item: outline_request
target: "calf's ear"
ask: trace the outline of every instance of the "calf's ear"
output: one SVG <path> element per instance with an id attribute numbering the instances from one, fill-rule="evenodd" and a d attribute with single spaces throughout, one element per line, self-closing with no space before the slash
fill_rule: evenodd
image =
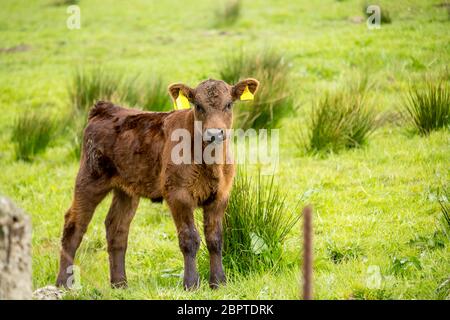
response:
<path id="1" fill-rule="evenodd" d="M 168 89 L 169 93 L 172 98 L 174 102 L 174 108 L 177 109 L 189 109 L 190 107 L 189 102 L 193 102 L 194 96 L 194 90 L 188 86 L 185 85 L 180 83 L 177 83 L 169 85 Z"/>
<path id="2" fill-rule="evenodd" d="M 194 90 L 188 86 L 181 83 L 179 83 L 169 84 L 168 89 L 169 93 L 174 101 L 178 98 L 180 91 L 181 91 L 184 96 L 191 102 L 193 101 L 194 95 Z"/>
<path id="3" fill-rule="evenodd" d="M 240 81 L 232 87 L 232 96 L 233 100 L 241 99 L 242 100 L 253 100 L 253 96 L 256 92 L 259 86 L 259 81 L 255 79 L 251 78 L 250 78 L 245 79 Z"/>

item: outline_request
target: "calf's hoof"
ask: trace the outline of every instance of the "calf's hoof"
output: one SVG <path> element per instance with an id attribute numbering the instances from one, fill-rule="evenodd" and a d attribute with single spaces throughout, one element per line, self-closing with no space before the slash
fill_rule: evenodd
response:
<path id="1" fill-rule="evenodd" d="M 200 279 L 198 273 L 196 274 L 189 276 L 185 276 L 183 282 L 185 291 L 186 290 L 194 290 L 200 287 Z"/>
<path id="2" fill-rule="evenodd" d="M 111 288 L 116 289 L 124 289 L 128 287 L 127 280 L 125 279 L 121 279 L 117 280 L 111 280 Z"/>
<path id="3" fill-rule="evenodd" d="M 73 285 L 73 281 L 69 281 L 69 276 L 65 275 L 61 276 L 58 276 L 57 280 L 56 281 L 56 287 L 59 288 L 70 289 Z"/>
<path id="4" fill-rule="evenodd" d="M 55 285 L 56 285 L 57 288 L 62 288 L 69 289 L 68 285 L 67 284 L 67 279 L 60 279 L 58 278 Z"/>
<path id="5" fill-rule="evenodd" d="M 220 285 L 221 286 L 222 286 L 226 284 L 226 279 L 225 274 L 222 273 L 222 274 L 211 276 L 210 275 L 209 285 L 211 289 L 218 289 Z"/>

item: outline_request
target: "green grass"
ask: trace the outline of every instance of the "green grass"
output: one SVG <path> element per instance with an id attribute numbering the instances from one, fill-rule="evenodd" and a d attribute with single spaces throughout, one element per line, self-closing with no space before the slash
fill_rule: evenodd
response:
<path id="1" fill-rule="evenodd" d="M 404 107 L 408 120 L 415 128 L 419 133 L 424 135 L 429 134 L 432 130 L 436 130 L 444 128 L 450 129 L 450 87 L 447 81 L 439 80 L 434 80 L 426 79 L 424 88 L 420 88 L 416 86 L 412 86 L 408 93 Z"/>
<path id="2" fill-rule="evenodd" d="M 119 105 L 151 111 L 167 111 L 171 109 L 171 104 L 169 96 L 167 92 L 167 87 L 161 77 L 145 77 L 136 72 L 130 71 L 126 74 L 122 71 L 118 70 L 93 67 L 78 70 L 74 72 L 73 77 L 69 83 L 68 88 L 71 106 L 71 112 L 69 112 L 66 125 L 69 138 L 68 139 L 72 146 L 72 154 L 76 160 L 80 158 L 83 133 L 88 116 L 88 112 L 95 103 L 100 100 L 110 100 Z"/>
<path id="3" fill-rule="evenodd" d="M 394 112 L 401 107 L 411 79 L 419 79 L 425 74 L 438 75 L 450 64 L 447 9 L 437 6 L 441 1 L 390 1 L 388 9 L 394 21 L 378 30 L 368 30 L 365 24 L 353 24 L 348 17 L 361 16 L 361 0 L 333 1 L 244 1 L 240 17 L 233 27 L 225 30 L 210 29 L 215 6 L 211 1 L 195 0 L 190 6 L 181 6 L 175 1 L 120 1 L 106 0 L 80 1 L 82 25 L 80 30 L 67 30 L 65 24 L 66 6 L 50 6 L 48 0 L 23 2 L 4 0 L 0 12 L 0 49 L 21 48 L 16 50 L 0 50 L 0 168 L 0 192 L 10 197 L 32 217 L 33 288 L 55 283 L 64 213 L 70 205 L 78 164 L 73 155 L 72 139 L 69 133 L 57 135 L 43 152 L 35 156 L 32 162 L 16 161 L 14 144 L 10 141 L 14 122 L 20 115 L 32 111 L 42 115 L 66 115 L 72 109 L 66 84 L 72 80 L 74 67 L 87 68 L 103 65 L 105 69 L 123 70 L 124 79 L 136 76 L 138 70 L 144 79 L 160 74 L 167 82 L 182 82 L 194 86 L 206 77 L 219 78 L 224 56 L 233 48 L 263 50 L 270 46 L 290 59 L 290 96 L 299 108 L 297 113 L 280 119 L 280 160 L 275 180 L 286 198 L 286 205 L 292 209 L 299 201 L 314 204 L 314 291 L 316 299 L 447 299 L 450 295 L 450 245 L 433 236 L 440 229 L 441 207 L 435 186 L 448 185 L 450 160 L 449 130 L 436 130 L 425 136 L 409 134 L 406 126 L 388 122 L 373 133 L 364 148 L 355 148 L 325 157 L 300 153 L 294 142 L 300 124 L 306 129 L 311 109 L 310 102 L 348 83 L 347 74 L 366 71 L 376 85 L 371 94 L 376 112 Z M 284 262 L 277 269 L 239 274 L 226 267 L 229 283 L 215 292 L 208 287 L 207 251 L 203 241 L 199 255 L 202 285 L 195 293 L 182 290 L 183 259 L 178 247 L 175 228 L 168 207 L 143 200 L 131 227 L 127 258 L 128 290 L 111 290 L 108 280 L 108 259 L 105 247 L 104 219 L 111 200 L 110 196 L 98 208 L 75 260 L 81 271 L 82 290 L 69 292 L 65 298 L 84 299 L 295 299 L 299 298 L 301 253 L 300 223 L 296 224 L 286 237 L 283 247 Z M 379 267 L 382 281 L 379 288 L 367 287 L 370 266 Z M 348 257 L 336 264 L 330 257 L 330 248 Z M 413 261 L 419 260 L 420 269 L 408 261 L 394 271 L 404 258 Z"/>
<path id="4" fill-rule="evenodd" d="M 242 0 L 225 0 L 223 1 L 219 1 L 217 5 L 218 6 L 215 11 L 215 21 L 214 25 L 217 27 L 228 27 L 236 23 L 241 13 L 242 7 Z"/>
<path id="5" fill-rule="evenodd" d="M 127 80 L 125 80 L 120 90 L 121 100 L 127 105 L 131 107 L 136 107 L 144 110 L 153 111 L 169 111 L 173 107 L 167 89 L 168 86 L 162 78 L 157 76 L 147 77 L 132 76 Z"/>
<path id="6" fill-rule="evenodd" d="M 75 72 L 72 81 L 69 85 L 69 93 L 75 112 L 80 112 L 84 114 L 99 100 L 111 100 L 118 104 L 121 103 L 130 107 L 136 107 L 144 110 L 157 111 L 165 111 L 170 110 L 171 104 L 167 90 L 167 86 L 161 77 L 155 76 L 149 77 L 143 76 L 138 72 L 131 70 L 124 71 L 118 70 L 93 67 L 94 68 L 80 69 Z"/>
<path id="7" fill-rule="evenodd" d="M 28 113 L 28 112 L 19 116 L 15 122 L 12 131 L 11 141 L 14 143 L 15 149 L 15 155 L 16 159 L 28 161 L 32 160 L 34 156 L 44 151 L 52 140 L 57 129 L 57 122 L 50 116 L 41 114 L 34 112 Z"/>
<path id="8" fill-rule="evenodd" d="M 239 104 L 234 108 L 235 116 L 235 127 L 244 129 L 253 128 L 257 129 L 266 128 L 274 128 L 278 126 L 283 118 L 293 114 L 294 106 L 294 102 L 290 90 L 290 67 L 288 58 L 273 49 L 264 49 L 252 52 L 246 52 L 241 48 L 227 55 L 221 68 L 220 74 L 220 78 L 229 83 L 236 83 L 240 80 L 245 78 L 252 77 L 258 79 L 262 85 L 256 94 L 254 102 Z"/>
<path id="9" fill-rule="evenodd" d="M 52 4 L 56 6 L 61 6 L 78 5 L 80 2 L 80 0 L 53 0 Z"/>
<path id="10" fill-rule="evenodd" d="M 447 192 L 443 194 L 439 200 L 439 203 L 441 207 L 442 216 L 441 219 L 441 230 L 442 234 L 446 236 L 447 241 L 450 241 L 450 200 L 449 202 L 450 194 Z"/>
<path id="11" fill-rule="evenodd" d="M 344 149 L 348 149 L 362 146 L 367 142 L 369 135 L 377 128 L 376 115 L 373 108 L 368 101 L 367 94 L 367 81 L 362 81 L 361 83 L 353 84 L 347 84 L 349 89 L 342 89 L 336 92 L 325 92 L 313 106 L 311 112 L 309 127 L 307 130 L 306 142 L 301 140 L 305 138 L 300 128 L 299 145 L 306 145 L 307 150 L 313 152 L 338 152 Z"/>
<path id="12" fill-rule="evenodd" d="M 251 176 L 240 168 L 235 179 L 224 221 L 224 265 L 228 270 L 244 274 L 251 272 L 263 271 L 268 269 L 277 270 L 283 265 L 283 247 L 286 237 L 300 217 L 300 212 L 294 213 L 300 208 L 288 208 L 285 196 L 279 187 L 275 185 L 273 177 L 264 177 L 259 173 L 255 176 Z"/>
<path id="13" fill-rule="evenodd" d="M 99 100 L 106 100 L 119 99 L 118 92 L 123 77 L 119 72 L 97 67 L 87 69 L 79 69 L 74 72 L 72 81 L 69 85 L 69 95 L 74 108 L 78 112 L 85 113 Z"/>

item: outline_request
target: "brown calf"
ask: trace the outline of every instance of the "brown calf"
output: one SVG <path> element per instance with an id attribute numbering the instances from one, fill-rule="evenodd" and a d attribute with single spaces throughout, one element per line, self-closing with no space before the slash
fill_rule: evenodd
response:
<path id="1" fill-rule="evenodd" d="M 79 171 L 76 180 L 73 202 L 65 216 L 59 272 L 57 280 L 57 286 L 69 286 L 68 279 L 72 274 L 74 256 L 96 208 L 109 192 L 113 191 L 112 203 L 105 221 L 110 267 L 110 280 L 113 287 L 126 286 L 125 257 L 129 229 L 141 196 L 160 202 L 164 199 L 170 208 L 178 233 L 179 245 L 184 257 L 184 287 L 188 289 L 198 286 L 199 280 L 196 265 L 196 255 L 200 242 L 199 234 L 195 226 L 193 212 L 196 207 L 202 207 L 204 214 L 204 233 L 210 256 L 210 285 L 213 289 L 225 281 L 221 255 L 222 243 L 222 220 L 232 184 L 235 165 L 227 163 L 215 164 L 196 163 L 188 164 L 175 164 L 171 158 L 172 148 L 178 143 L 170 138 L 174 130 L 183 128 L 190 132 L 193 141 L 195 133 L 194 121 L 201 121 L 203 130 L 200 134 L 208 140 L 202 144 L 202 149 L 210 142 L 228 143 L 224 131 L 232 127 L 232 105 L 244 92 L 247 87 L 252 94 L 256 91 L 259 84 L 257 80 L 247 78 L 232 86 L 218 80 L 206 80 L 194 89 L 182 84 L 169 85 L 169 93 L 175 101 L 181 92 L 195 108 L 169 112 L 147 112 L 122 108 L 107 102 L 98 102 L 90 111 L 88 124 L 85 130 Z"/>

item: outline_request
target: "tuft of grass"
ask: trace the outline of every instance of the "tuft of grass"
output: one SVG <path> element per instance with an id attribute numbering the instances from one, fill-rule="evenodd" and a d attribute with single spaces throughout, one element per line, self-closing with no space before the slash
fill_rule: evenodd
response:
<path id="1" fill-rule="evenodd" d="M 294 101 L 290 91 L 290 65 L 286 57 L 273 50 L 269 49 L 249 53 L 245 52 L 241 49 L 235 53 L 228 55 L 224 60 L 220 73 L 221 78 L 228 83 L 235 83 L 244 78 L 251 77 L 258 79 L 260 82 L 260 87 L 253 102 L 236 105 L 234 109 L 236 121 L 236 126 L 243 129 L 253 128 L 257 129 L 264 128 L 272 128 L 277 127 L 282 118 L 294 112 Z"/>
<path id="2" fill-rule="evenodd" d="M 437 298 L 441 300 L 449 300 L 450 298 L 450 278 L 446 278 L 448 279 L 443 280 L 436 289 Z"/>
<path id="3" fill-rule="evenodd" d="M 79 69 L 75 71 L 72 81 L 70 84 L 68 89 L 70 98 L 75 111 L 85 113 L 91 108 L 96 101 L 101 100 L 111 100 L 113 96 L 117 93 L 122 81 L 122 77 L 120 73 L 102 68 L 92 68 L 90 69 Z"/>
<path id="4" fill-rule="evenodd" d="M 441 220 L 441 224 L 442 228 L 441 227 L 442 233 L 446 234 L 447 240 L 448 241 L 450 241 L 450 207 L 449 200 L 450 196 L 448 192 L 444 192 L 446 193 L 440 197 L 439 202 L 441 209 L 442 216 Z"/>
<path id="5" fill-rule="evenodd" d="M 441 249 L 445 247 L 450 241 L 450 206 L 448 201 L 449 197 L 448 190 L 444 188 L 443 192 L 439 192 L 438 201 L 440 205 L 441 211 L 441 215 L 438 221 L 436 230 L 432 234 L 427 236 L 419 235 L 409 241 L 409 244 L 416 246 L 422 249 Z"/>
<path id="6" fill-rule="evenodd" d="M 329 92 L 325 93 L 323 97 L 313 104 L 308 132 L 306 139 L 306 149 L 311 152 L 338 152 L 344 149 L 359 147 L 366 143 L 370 134 L 378 127 L 375 111 L 368 102 L 366 97 L 367 85 L 363 83 L 350 86 L 350 90 L 344 91 Z M 298 137 L 299 144 L 305 146 L 304 135 L 299 131 L 302 135 Z"/>
<path id="7" fill-rule="evenodd" d="M 55 0 L 51 3 L 56 6 L 61 6 L 66 5 L 64 6 L 72 5 L 76 5 L 80 3 L 80 0 Z"/>
<path id="8" fill-rule="evenodd" d="M 392 299 L 392 296 L 390 292 L 389 292 L 385 289 L 371 289 L 364 287 L 358 286 L 360 287 L 355 288 L 352 293 L 350 299 L 355 300 L 388 300 Z"/>
<path id="9" fill-rule="evenodd" d="M 417 257 L 413 256 L 408 256 L 410 257 L 393 257 L 391 262 L 391 266 L 390 269 L 391 273 L 397 276 L 405 276 L 416 270 L 422 270 L 422 266 L 420 261 Z"/>
<path id="10" fill-rule="evenodd" d="M 389 11 L 389 10 L 379 4 L 375 3 L 370 3 L 366 2 L 364 3 L 363 4 L 363 11 L 365 16 L 368 17 L 373 14 L 367 12 L 367 8 L 371 5 L 375 5 L 379 6 L 380 10 L 380 23 L 383 24 L 390 24 L 392 21 Z"/>
<path id="11" fill-rule="evenodd" d="M 121 100 L 127 103 L 132 107 L 138 107 L 150 111 L 169 111 L 171 108 L 171 102 L 167 91 L 165 82 L 161 77 L 155 76 L 140 81 L 139 77 L 133 77 L 125 81 L 121 89 Z"/>
<path id="12" fill-rule="evenodd" d="M 34 112 L 27 112 L 18 117 L 14 123 L 11 140 L 14 143 L 16 159 L 28 161 L 32 160 L 33 156 L 37 155 L 45 150 L 53 137 L 55 132 L 57 129 L 57 122 L 49 116 L 42 113 Z"/>
<path id="13" fill-rule="evenodd" d="M 228 269 L 240 273 L 259 271 L 270 268 L 277 268 L 282 258 L 284 240 L 300 217 L 291 213 L 288 209 L 286 199 L 282 192 L 274 183 L 273 176 L 269 178 L 262 177 L 260 173 L 255 177 L 250 177 L 240 168 L 236 176 L 224 220 L 224 263 Z"/>
<path id="14" fill-rule="evenodd" d="M 133 75 L 125 78 L 117 71 L 97 68 L 91 69 L 77 70 L 69 87 L 69 94 L 74 108 L 76 112 L 86 113 L 97 100 L 114 100 L 125 103 L 132 107 L 139 107 L 145 110 L 159 111 L 168 110 L 171 104 L 164 81 L 159 77 L 156 76 L 152 78 L 143 80 L 139 75 Z"/>
<path id="15" fill-rule="evenodd" d="M 79 160 L 81 156 L 82 143 L 83 139 L 84 129 L 86 125 L 86 120 L 87 114 L 76 116 L 72 123 L 70 123 L 68 127 L 68 131 L 71 148 L 71 155 L 75 160 Z"/>
<path id="16" fill-rule="evenodd" d="M 121 72 L 108 69 L 96 68 L 77 69 L 69 86 L 69 94 L 72 104 L 72 111 L 68 118 L 69 134 L 72 147 L 72 153 L 75 159 L 80 159 L 83 131 L 86 125 L 87 113 L 96 101 L 101 100 L 109 100 L 132 107 L 136 107 L 151 111 L 168 111 L 171 107 L 169 96 L 166 90 L 166 86 L 162 78 L 156 76 L 148 79 L 143 79 L 138 73 L 127 77 L 122 76 Z"/>
<path id="17" fill-rule="evenodd" d="M 217 27 L 228 27 L 236 23 L 241 13 L 241 0 L 227 0 L 224 2 L 218 3 L 218 7 L 215 11 L 215 21 L 214 25 Z"/>
<path id="18" fill-rule="evenodd" d="M 425 87 L 422 89 L 416 86 L 411 86 L 404 102 L 404 108 L 408 121 L 423 135 L 428 135 L 431 131 L 450 127 L 450 87 L 446 81 L 439 81 L 425 80 Z"/>
<path id="19" fill-rule="evenodd" d="M 356 244 L 352 243 L 348 245 L 340 246 L 337 245 L 333 242 L 327 242 L 327 252 L 329 257 L 333 263 L 338 264 L 347 261 L 355 259 L 362 255 L 362 249 Z"/>

